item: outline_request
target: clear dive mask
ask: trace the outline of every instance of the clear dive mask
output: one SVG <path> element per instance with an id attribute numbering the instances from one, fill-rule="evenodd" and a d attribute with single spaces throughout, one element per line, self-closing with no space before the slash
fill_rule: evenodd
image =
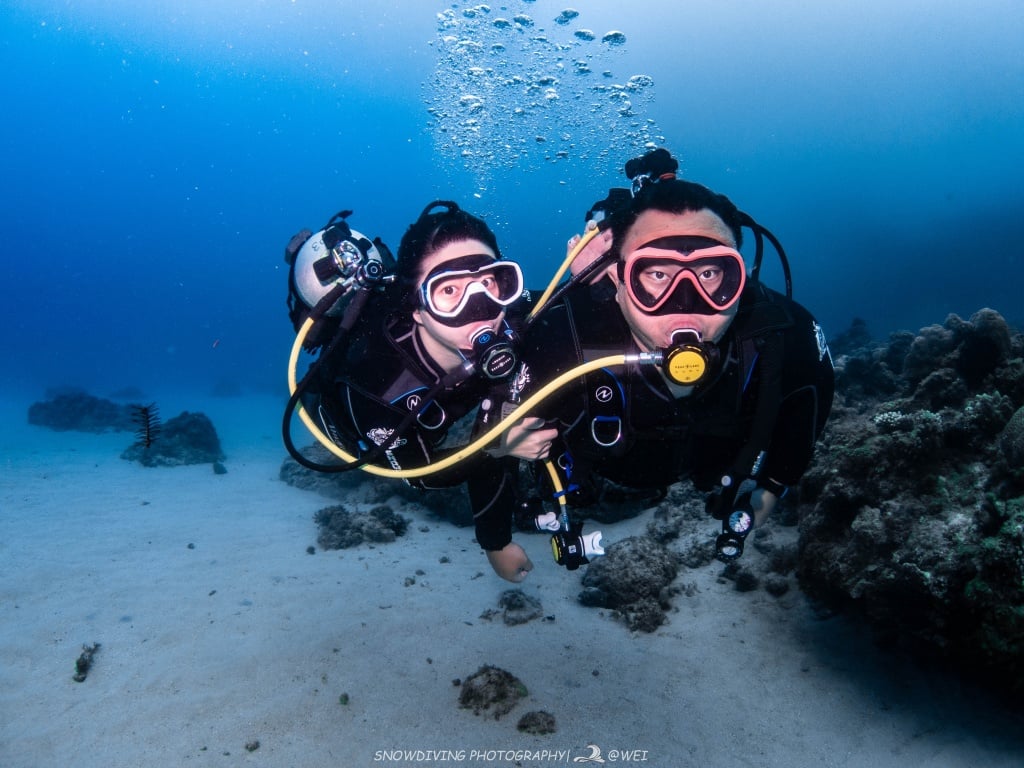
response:
<path id="1" fill-rule="evenodd" d="M 653 315 L 686 314 L 716 314 L 727 310 L 737 302 L 745 285 L 746 269 L 742 255 L 736 250 L 709 238 L 692 236 L 667 236 L 645 243 L 618 264 L 619 276 L 631 300 L 642 313 Z"/>
<path id="2" fill-rule="evenodd" d="M 475 254 L 447 261 L 426 276 L 420 290 L 420 304 L 440 323 L 453 327 L 496 318 L 502 310 L 516 301 L 523 294 L 523 277 L 520 267 L 514 262 L 494 259 L 490 254 Z"/>

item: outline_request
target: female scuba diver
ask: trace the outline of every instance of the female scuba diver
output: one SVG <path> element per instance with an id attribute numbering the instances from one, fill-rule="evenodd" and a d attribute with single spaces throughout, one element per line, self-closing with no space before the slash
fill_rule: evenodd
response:
<path id="1" fill-rule="evenodd" d="M 386 466 L 393 476 L 440 462 L 455 449 L 444 445 L 451 427 L 476 409 L 485 398 L 499 400 L 516 365 L 516 329 L 525 304 L 522 272 L 517 263 L 503 259 L 494 234 L 485 222 L 451 202 L 439 200 L 429 204 L 402 237 L 396 262 L 379 238 L 372 242 L 346 225 L 348 210 L 337 215 L 317 235 L 305 230 L 290 241 L 285 258 L 292 264 L 290 316 L 308 352 L 321 348 L 319 358 L 296 388 L 285 416 L 284 437 L 290 452 L 303 466 L 330 472 Z M 493 456 L 479 451 L 438 472 L 405 478 L 421 490 L 466 484 L 475 520 L 493 505 L 506 508 L 512 497 L 510 457 L 537 459 L 541 437 L 520 425 L 507 434 Z M 299 401 L 318 432 L 339 447 L 350 460 L 338 466 L 314 463 L 295 449 L 288 434 L 292 411 Z M 493 552 L 484 533 L 479 539 L 496 571 L 513 582 L 523 579 L 533 565 L 518 544 L 504 542 Z"/>

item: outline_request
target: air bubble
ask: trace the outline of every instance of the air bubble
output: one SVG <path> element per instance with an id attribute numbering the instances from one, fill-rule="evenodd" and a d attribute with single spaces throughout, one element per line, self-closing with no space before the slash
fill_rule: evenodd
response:
<path id="1" fill-rule="evenodd" d="M 438 157 L 465 168 L 484 186 L 505 169 L 537 168 L 546 163 L 565 162 L 590 170 L 603 170 L 612 159 L 641 153 L 649 143 L 664 144 L 656 125 L 646 114 L 654 94 L 652 77 L 639 73 L 622 81 L 612 71 L 623 66 L 620 51 L 626 40 L 623 32 L 614 30 L 602 36 L 587 28 L 585 13 L 565 7 L 544 30 L 531 16 L 505 4 L 496 18 L 490 7 L 468 0 L 437 14 L 437 35 L 431 48 L 436 58 L 434 76 L 424 81 L 427 129 L 433 135 Z M 606 44 L 592 48 L 591 44 L 599 38 Z"/>

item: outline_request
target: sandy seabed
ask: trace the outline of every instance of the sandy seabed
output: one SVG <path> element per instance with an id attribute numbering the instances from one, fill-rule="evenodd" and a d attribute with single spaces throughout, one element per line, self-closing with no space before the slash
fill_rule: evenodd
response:
<path id="1" fill-rule="evenodd" d="M 251 397 L 161 404 L 164 416 L 197 409 L 212 417 L 227 454 L 227 474 L 215 475 L 209 466 L 146 468 L 119 458 L 132 435 L 59 433 L 26 424 L 28 402 L 8 398 L 0 406 L 0 766 L 227 766 L 628 765 L 652 768 L 958 766 L 1019 768 L 1024 762 L 1023 719 L 965 682 L 875 648 L 862 630 L 844 619 L 819 619 L 796 589 L 780 598 L 736 591 L 717 564 L 679 575 L 694 594 L 678 597 L 669 623 L 653 634 L 635 634 L 604 612 L 579 605 L 580 575 L 554 565 L 545 536 L 518 536 L 537 566 L 521 589 L 542 602 L 545 617 L 516 627 L 488 617 L 509 585 L 494 576 L 468 529 L 457 528 L 397 499 L 394 508 L 413 521 L 406 536 L 390 544 L 308 554 L 316 538 L 315 511 L 333 502 L 278 480 L 282 458 L 277 398 Z M 456 684 L 487 663 L 509 671 L 526 685 L 529 695 L 500 720 L 459 708 Z M 515 727 L 522 714 L 540 709 L 555 716 L 556 733 L 525 735 Z M 646 516 L 603 528 L 606 543 L 643 531 Z M 86 680 L 72 680 L 83 644 L 101 644 Z"/>

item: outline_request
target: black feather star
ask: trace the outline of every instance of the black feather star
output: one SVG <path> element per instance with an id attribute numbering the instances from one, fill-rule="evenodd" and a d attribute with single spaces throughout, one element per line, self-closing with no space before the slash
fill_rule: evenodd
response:
<path id="1" fill-rule="evenodd" d="M 150 447 L 157 438 L 161 428 L 161 424 L 159 416 L 159 411 L 155 403 L 143 406 L 137 405 L 132 406 L 134 412 L 133 419 L 137 425 L 136 436 L 136 445 L 146 448 Z"/>

